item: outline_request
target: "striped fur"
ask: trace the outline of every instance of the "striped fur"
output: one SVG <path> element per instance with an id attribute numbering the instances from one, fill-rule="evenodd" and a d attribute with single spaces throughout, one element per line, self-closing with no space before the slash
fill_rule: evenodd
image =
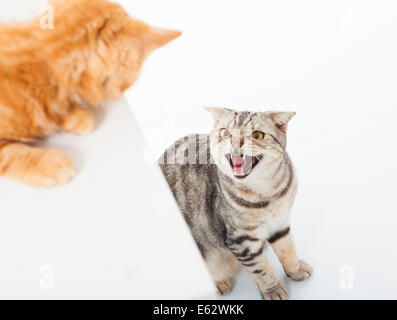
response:
<path id="1" fill-rule="evenodd" d="M 269 244 L 270 243 L 273 243 L 289 234 L 290 230 L 290 227 L 288 227 L 285 229 L 277 232 L 268 239 Z"/>
<path id="2" fill-rule="evenodd" d="M 238 262 L 250 272 L 264 299 L 287 299 L 287 292 L 282 284 L 277 280 L 271 267 L 264 256 L 263 245 L 266 241 L 270 243 L 279 257 L 287 274 L 295 280 L 302 280 L 311 274 L 310 266 L 298 260 L 290 233 L 289 218 L 290 210 L 296 194 L 297 186 L 296 178 L 292 163 L 286 151 L 286 135 L 279 127 L 285 128 L 293 113 L 264 113 L 238 112 L 228 109 L 210 109 L 216 124 L 211 135 L 190 135 L 179 140 L 165 152 L 159 161 L 162 170 L 198 246 L 221 293 L 225 293 L 230 291 Z M 227 155 L 233 151 L 232 138 L 220 137 L 219 131 L 226 128 L 241 141 L 239 153 L 254 157 L 260 155 L 259 161 L 247 176 L 242 179 L 236 177 Z M 254 129 L 266 133 L 263 140 L 252 141 L 251 133 Z M 304 272 L 300 266 L 306 266 Z"/>

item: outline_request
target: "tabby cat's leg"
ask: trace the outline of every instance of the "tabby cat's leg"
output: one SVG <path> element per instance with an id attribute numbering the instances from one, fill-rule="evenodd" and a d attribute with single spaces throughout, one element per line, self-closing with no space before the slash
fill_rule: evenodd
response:
<path id="1" fill-rule="evenodd" d="M 301 281 L 305 280 L 311 276 L 313 269 L 310 265 L 303 261 L 298 259 L 296 252 L 295 246 L 291 235 L 288 228 L 284 230 L 275 234 L 269 241 L 272 247 L 279 259 L 282 264 L 285 271 L 288 276 L 297 281 Z"/>
<path id="2" fill-rule="evenodd" d="M 241 236 L 230 240 L 228 245 L 230 249 L 234 254 L 238 260 L 252 276 L 264 300 L 284 300 L 288 299 L 288 292 L 281 282 L 278 281 L 274 273 L 272 268 L 268 262 L 263 251 L 263 243 L 258 239 L 247 236 Z"/>
<path id="3" fill-rule="evenodd" d="M 96 125 L 95 120 L 95 116 L 93 112 L 87 108 L 83 106 L 73 105 L 70 109 L 66 117 L 63 121 L 61 125 L 61 129 L 67 132 L 83 135 L 90 133 L 94 130 Z"/>
<path id="4" fill-rule="evenodd" d="M 41 187 L 53 187 L 53 186 L 67 183 L 74 175 L 74 164 L 64 153 L 58 150 L 38 148 L 19 143 L 9 143 L 0 147 L 0 175 L 10 177 L 31 185 Z"/>
<path id="5" fill-rule="evenodd" d="M 231 290 L 233 286 L 234 282 L 234 278 L 239 268 L 239 264 L 237 260 L 232 253 L 228 250 L 223 248 L 214 249 L 207 253 L 205 259 L 207 266 L 212 277 L 215 283 L 218 290 L 218 294 L 228 294 Z"/>

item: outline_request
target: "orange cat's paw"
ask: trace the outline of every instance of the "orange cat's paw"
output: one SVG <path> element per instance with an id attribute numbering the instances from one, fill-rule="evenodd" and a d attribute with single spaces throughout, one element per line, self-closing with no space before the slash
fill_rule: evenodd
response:
<path id="1" fill-rule="evenodd" d="M 37 157 L 36 161 L 26 170 L 22 180 L 26 183 L 39 187 L 43 187 L 47 188 L 65 184 L 71 180 L 75 173 L 74 165 L 67 155 L 58 150 L 52 149 L 42 150 L 44 152 Z"/>
<path id="2" fill-rule="evenodd" d="M 62 127 L 64 131 L 73 133 L 81 135 L 85 135 L 91 133 L 95 128 L 95 116 L 90 110 L 83 108 L 76 108 L 71 111 L 63 122 Z"/>
<path id="3" fill-rule="evenodd" d="M 48 149 L 38 148 L 19 143 L 11 143 L 4 146 L 0 150 L 0 174 L 8 177 L 13 178 L 28 184 L 39 187 L 53 187 L 57 185 L 61 185 L 67 183 L 74 175 L 74 165 L 67 155 L 61 151 L 54 149 Z"/>

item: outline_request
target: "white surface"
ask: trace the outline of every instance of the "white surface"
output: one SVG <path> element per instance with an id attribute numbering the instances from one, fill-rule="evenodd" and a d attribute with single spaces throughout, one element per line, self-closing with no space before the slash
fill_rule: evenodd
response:
<path id="1" fill-rule="evenodd" d="M 394 39 L 397 28 L 397 3 L 393 1 L 338 0 L 334 1 L 264 1 L 204 0 L 197 2 L 180 0 L 121 1 L 134 15 L 161 26 L 177 28 L 183 31 L 182 37 L 154 54 L 149 60 L 139 81 L 126 95 L 149 142 L 155 158 L 177 138 L 188 133 L 208 133 L 212 125 L 210 117 L 201 107 L 206 106 L 227 106 L 239 109 L 266 110 L 270 109 L 293 110 L 298 113 L 289 126 L 289 152 L 297 168 L 300 184 L 300 188 L 293 212 L 293 230 L 300 256 L 315 266 L 313 278 L 304 283 L 294 283 L 284 278 L 281 268 L 271 250 L 267 250 L 272 264 L 289 289 L 291 299 L 349 298 L 397 298 L 397 255 L 393 246 L 397 242 L 396 167 L 397 159 L 395 126 L 397 115 L 397 43 Z M 239 276 L 236 288 L 228 298 L 260 298 L 257 290 L 247 274 L 243 271 Z M 350 279 L 353 289 L 344 289 L 345 279 Z"/>
<path id="2" fill-rule="evenodd" d="M 0 298 L 89 298 L 134 299 L 215 298 L 215 289 L 193 240 L 158 167 L 145 161 L 146 146 L 140 129 L 125 100 L 121 100 L 111 105 L 107 116 L 96 132 L 86 138 L 63 134 L 50 139 L 46 145 L 64 150 L 76 163 L 77 175 L 69 185 L 49 190 L 35 189 L 5 178 L 0 178 L 1 209 L 0 220 Z M 19 0 L 0 5 L 0 20 L 7 21 L 26 19 L 40 11 L 46 1 Z"/>

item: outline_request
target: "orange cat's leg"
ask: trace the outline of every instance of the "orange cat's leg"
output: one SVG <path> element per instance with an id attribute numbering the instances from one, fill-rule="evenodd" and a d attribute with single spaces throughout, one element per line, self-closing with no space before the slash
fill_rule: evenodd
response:
<path id="1" fill-rule="evenodd" d="M 76 106 L 72 107 L 67 116 L 64 120 L 61 126 L 61 129 L 67 132 L 76 133 L 74 134 L 84 135 L 92 132 L 95 128 L 95 115 L 88 109 L 83 107 Z"/>
<path id="2" fill-rule="evenodd" d="M 67 183 L 74 175 L 74 164 L 64 153 L 58 150 L 38 148 L 19 143 L 9 143 L 0 147 L 0 175 L 2 175 L 16 179 L 28 184 L 39 187 L 51 187 Z"/>

